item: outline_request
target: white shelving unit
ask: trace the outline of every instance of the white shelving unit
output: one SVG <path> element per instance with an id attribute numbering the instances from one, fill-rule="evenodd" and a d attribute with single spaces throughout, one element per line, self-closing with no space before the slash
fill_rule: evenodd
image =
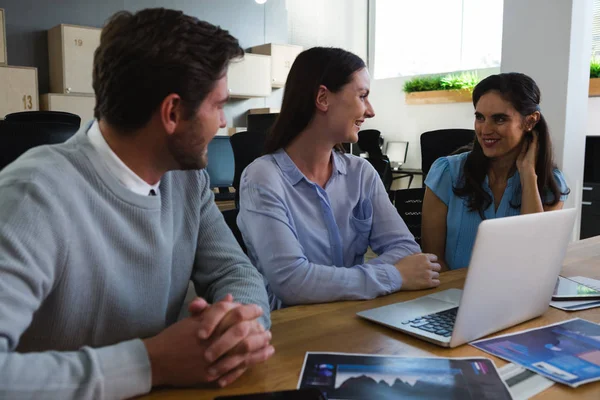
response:
<path id="1" fill-rule="evenodd" d="M 290 70 L 293 63 L 297 56 L 303 51 L 303 47 L 295 45 L 271 43 L 253 47 L 249 50 L 255 54 L 271 55 L 271 87 L 278 88 L 284 87 Z"/>
<path id="2" fill-rule="evenodd" d="M 83 95 L 63 94 L 49 93 L 40 96 L 40 109 L 48 111 L 63 111 L 72 113 L 80 116 L 82 124 L 94 118 L 95 96 L 93 95 Z"/>
<path id="3" fill-rule="evenodd" d="M 93 60 L 94 53 L 100 42 L 101 29 L 89 27 L 62 24 L 48 30 L 48 41 L 50 76 L 50 92 L 55 93 L 62 93 L 93 94 L 92 82 Z"/>
<path id="4" fill-rule="evenodd" d="M 234 61 L 230 63 L 228 74 L 228 84 L 230 97 L 235 98 L 243 98 L 266 97 L 271 94 L 271 59 L 269 56 L 246 53 L 244 57 L 241 61 Z"/>
<path id="5" fill-rule="evenodd" d="M 0 104 L 0 118 L 4 118 L 7 114 L 24 111 L 37 111 L 39 108 L 38 95 L 38 84 L 37 69 L 30 67 L 0 66 Z"/>

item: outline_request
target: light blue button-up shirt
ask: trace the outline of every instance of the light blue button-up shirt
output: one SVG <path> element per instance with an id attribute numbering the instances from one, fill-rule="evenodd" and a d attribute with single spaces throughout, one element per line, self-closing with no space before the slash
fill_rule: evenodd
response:
<path id="1" fill-rule="evenodd" d="M 294 305 L 357 299 L 368 299 L 398 291 L 402 284 L 401 275 L 393 264 L 404 257 L 421 251 L 410 232 L 392 204 L 376 171 L 365 159 L 332 151 L 333 172 L 324 189 L 306 178 L 283 149 L 256 160 L 244 170 L 240 185 L 240 210 L 237 222 L 247 246 L 250 259 L 264 276 L 273 309 Z M 380 256 L 365 263 L 364 256 L 369 246 Z"/>

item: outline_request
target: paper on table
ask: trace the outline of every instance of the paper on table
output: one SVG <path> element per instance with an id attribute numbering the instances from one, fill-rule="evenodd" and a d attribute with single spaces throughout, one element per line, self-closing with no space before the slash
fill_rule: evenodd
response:
<path id="1" fill-rule="evenodd" d="M 307 352 L 305 358 L 298 383 L 298 388 L 317 387 L 327 394 L 328 398 L 334 400 L 365 398 L 383 400 L 410 397 L 478 399 L 510 400 L 512 396 L 505 381 L 501 379 L 500 375 L 492 360 L 482 357 L 456 358 L 428 357 L 410 357 L 344 353 Z"/>
<path id="2" fill-rule="evenodd" d="M 514 400 L 526 400 L 538 394 L 555 384 L 553 381 L 513 363 L 510 363 L 498 369 L 500 376 L 508 386 Z"/>
<path id="3" fill-rule="evenodd" d="M 600 300 L 585 300 L 581 301 L 551 301 L 549 306 L 566 311 L 576 311 L 588 309 L 598 307 L 600 307 Z M 600 291 L 600 280 L 579 276 L 571 277 L 568 278 L 579 283 Z"/>
<path id="4" fill-rule="evenodd" d="M 540 327 L 471 342 L 470 345 L 488 353 L 522 366 L 555 381 L 575 388 L 583 384 L 600 380 L 600 325 L 580 318 L 575 318 L 570 320 L 557 322 L 553 324 Z"/>

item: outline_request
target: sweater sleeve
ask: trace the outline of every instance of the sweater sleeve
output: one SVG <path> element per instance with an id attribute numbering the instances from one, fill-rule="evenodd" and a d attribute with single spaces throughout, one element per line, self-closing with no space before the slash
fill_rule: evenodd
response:
<path id="1" fill-rule="evenodd" d="M 235 301 L 245 304 L 257 304 L 263 309 L 264 313 L 260 320 L 267 330 L 270 326 L 269 303 L 264 281 L 261 275 L 241 249 L 233 234 L 225 222 L 223 216 L 214 202 L 214 195 L 210 189 L 208 174 L 203 170 L 200 174 L 201 185 L 200 224 L 194 271 L 192 277 L 197 294 L 212 302 L 217 301 L 225 297 L 228 293 L 233 295 Z"/>
<path id="2" fill-rule="evenodd" d="M 23 354 L 16 351 L 21 336 L 30 324 L 34 315 L 60 279 L 63 266 L 68 258 L 69 234 L 68 216 L 55 195 L 47 188 L 28 181 L 13 181 L 0 184 L 0 398 L 18 398 L 81 399 L 104 398 L 109 399 L 126 398 L 150 391 L 151 381 L 149 360 L 143 343 L 136 339 L 101 348 L 84 347 L 78 351 L 51 351 Z"/>

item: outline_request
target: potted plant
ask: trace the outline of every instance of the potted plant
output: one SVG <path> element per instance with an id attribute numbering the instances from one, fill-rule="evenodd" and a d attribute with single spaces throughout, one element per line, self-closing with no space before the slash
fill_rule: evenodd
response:
<path id="1" fill-rule="evenodd" d="M 600 96 L 600 59 L 593 58 L 590 64 L 590 75 L 589 92 L 589 96 Z"/>
<path id="2" fill-rule="evenodd" d="M 453 74 L 426 76 L 417 76 L 406 81 L 403 88 L 407 104 L 431 104 L 442 103 L 465 102 L 470 102 L 473 89 L 479 81 L 477 74 L 473 72 L 464 72 L 457 74 Z"/>

